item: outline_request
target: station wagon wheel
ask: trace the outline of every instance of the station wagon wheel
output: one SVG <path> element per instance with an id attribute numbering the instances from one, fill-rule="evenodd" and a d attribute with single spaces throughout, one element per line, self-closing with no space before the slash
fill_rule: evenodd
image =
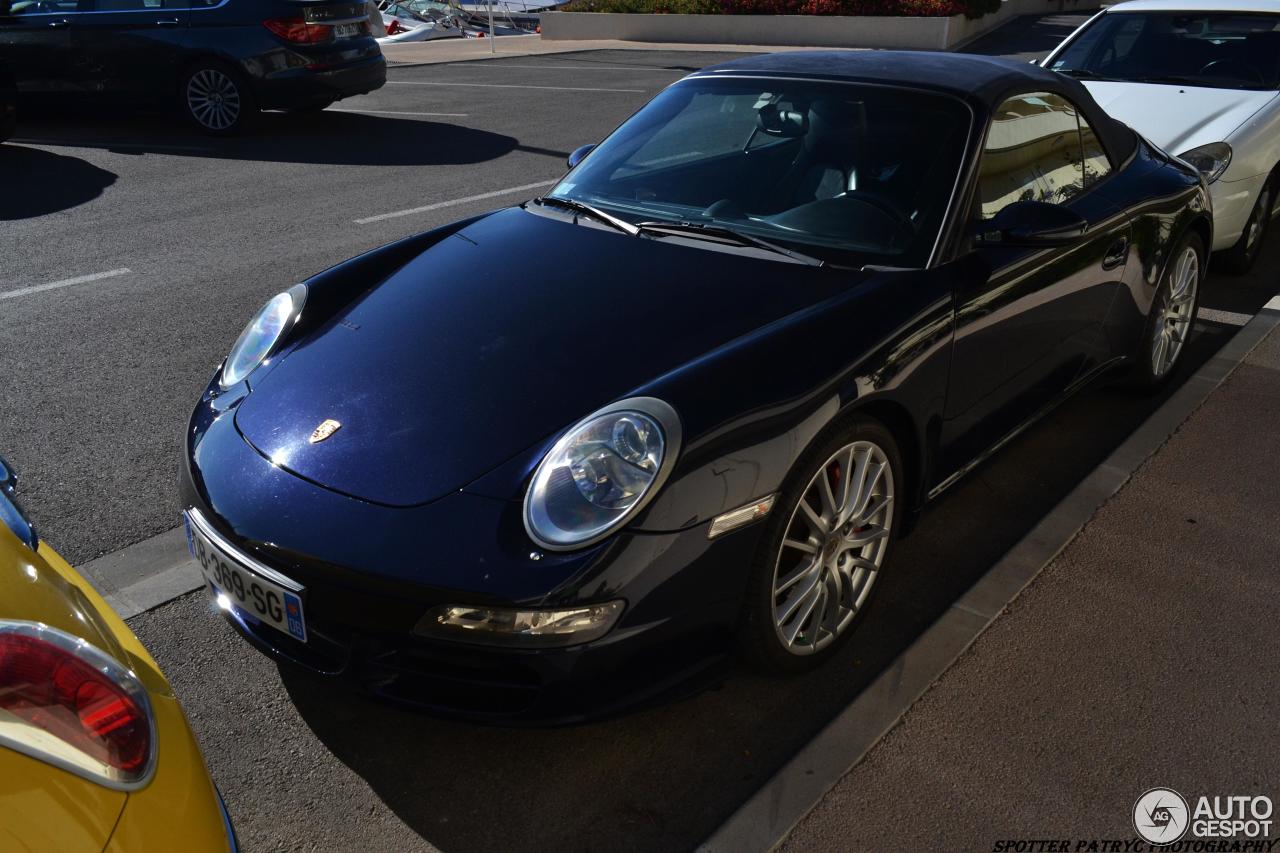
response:
<path id="1" fill-rule="evenodd" d="M 1259 256 L 1270 221 L 1275 202 L 1276 180 L 1273 176 L 1262 188 L 1239 240 L 1233 247 L 1222 253 L 1223 266 L 1230 272 L 1237 274 L 1247 273 L 1253 266 Z"/>
<path id="2" fill-rule="evenodd" d="M 180 96 L 185 115 L 201 130 L 212 135 L 231 135 L 240 131 L 248 113 L 252 111 L 250 95 L 237 74 L 227 67 L 217 64 L 195 66 L 186 73 L 181 85 Z"/>
<path id="3" fill-rule="evenodd" d="M 1200 285 L 1204 275 L 1204 244 L 1198 235 L 1189 234 L 1178 243 L 1156 292 L 1148 318 L 1143 344 L 1136 358 L 1134 382 L 1142 390 L 1153 390 L 1163 385 L 1175 371 L 1196 318 Z"/>
<path id="4" fill-rule="evenodd" d="M 891 433 L 876 421 L 859 417 L 852 426 L 826 442 L 798 465 L 775 506 L 770 533 L 764 537 L 749 586 L 743 625 L 744 648 L 753 661 L 772 671 L 798 671 L 819 663 L 846 638 L 866 608 L 890 552 L 898 524 L 901 467 L 897 448 Z"/>

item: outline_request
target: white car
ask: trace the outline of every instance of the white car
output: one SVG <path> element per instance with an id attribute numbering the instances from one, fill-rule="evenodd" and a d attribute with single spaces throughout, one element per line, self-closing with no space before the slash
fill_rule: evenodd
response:
<path id="1" fill-rule="evenodd" d="M 1214 250 L 1224 252 L 1221 259 L 1229 270 L 1243 273 L 1255 262 L 1267 225 L 1275 212 L 1280 176 L 1280 0 L 1132 0 L 1105 9 L 1071 34 L 1041 65 L 1081 79 L 1100 106 L 1164 150 L 1198 167 L 1210 184 L 1214 210 Z"/>

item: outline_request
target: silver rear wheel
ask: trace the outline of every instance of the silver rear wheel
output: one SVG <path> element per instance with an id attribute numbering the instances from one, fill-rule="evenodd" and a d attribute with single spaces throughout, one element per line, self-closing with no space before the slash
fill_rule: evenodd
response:
<path id="1" fill-rule="evenodd" d="M 881 569 L 893 529 L 895 475 L 887 452 L 872 441 L 858 440 L 841 447 L 812 475 L 787 523 L 773 573 L 773 621 L 778 640 L 793 655 L 809 655 L 824 649 L 849 629 L 869 595 Z"/>
<path id="2" fill-rule="evenodd" d="M 228 133 L 239 127 L 245 107 L 244 96 L 238 83 L 228 72 L 216 67 L 205 67 L 195 70 L 187 79 L 184 94 L 185 104 L 189 115 L 198 126 L 211 133 Z"/>

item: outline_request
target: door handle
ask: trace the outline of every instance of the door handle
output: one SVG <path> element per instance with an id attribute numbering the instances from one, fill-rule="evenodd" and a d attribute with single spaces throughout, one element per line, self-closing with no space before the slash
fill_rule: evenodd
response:
<path id="1" fill-rule="evenodd" d="M 1104 257 L 1102 263 L 1103 270 L 1112 270 L 1123 265 L 1126 261 L 1129 246 L 1129 242 L 1127 238 L 1122 238 L 1111 246 Z"/>
<path id="2" fill-rule="evenodd" d="M 71 23 L 69 19 L 60 19 L 58 20 L 49 21 L 48 27 L 56 29 L 63 29 L 69 27 Z"/>
<path id="3" fill-rule="evenodd" d="M 180 25 L 180 20 L 175 18 L 173 19 L 161 19 L 156 21 L 156 26 L 165 27 L 175 27 Z"/>

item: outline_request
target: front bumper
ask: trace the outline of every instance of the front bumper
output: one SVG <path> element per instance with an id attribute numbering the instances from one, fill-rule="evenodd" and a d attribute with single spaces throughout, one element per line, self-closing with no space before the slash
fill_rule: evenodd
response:
<path id="1" fill-rule="evenodd" d="M 242 438 L 224 401 L 206 396 L 193 418 L 180 485 L 184 507 L 195 507 L 228 544 L 303 585 L 308 638 L 304 644 L 237 611 L 223 611 L 230 624 L 261 652 L 296 668 L 440 714 L 506 722 L 567 722 L 602 716 L 691 685 L 690 676 L 722 660 L 736 623 L 745 575 L 760 528 L 756 524 L 708 542 L 705 525 L 667 534 L 624 533 L 586 551 L 529 558 L 535 548 L 522 528 L 519 504 L 459 492 L 422 507 L 394 508 L 372 504 L 314 485 L 271 464 Z M 541 607 L 595 603 L 621 598 L 628 606 L 610 633 L 591 643 L 547 650 L 484 646 L 416 635 L 413 628 L 429 609 L 444 604 Z"/>

